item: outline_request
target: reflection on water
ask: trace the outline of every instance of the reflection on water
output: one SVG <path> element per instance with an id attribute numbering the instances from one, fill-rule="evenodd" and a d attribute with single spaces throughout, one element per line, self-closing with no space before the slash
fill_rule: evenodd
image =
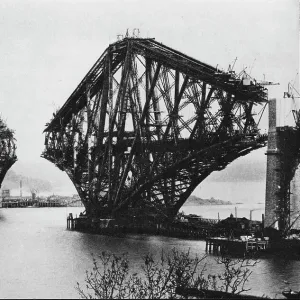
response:
<path id="1" fill-rule="evenodd" d="M 159 256 L 161 250 L 170 251 L 175 247 L 185 251 L 189 249 L 192 254 L 196 254 L 200 256 L 205 254 L 205 242 L 199 241 L 184 240 L 159 236 L 130 235 L 125 238 L 96 235 L 66 231 L 66 218 L 69 212 L 78 215 L 84 208 L 28 208 L 0 209 L 0 231 L 1 243 L 0 254 L 1 258 L 0 279 L 0 298 L 79 298 L 75 288 L 77 281 L 83 284 L 86 270 L 92 267 L 91 253 L 95 254 L 105 250 L 119 254 L 127 252 L 134 271 L 139 269 L 142 260 L 141 257 L 149 252 Z M 300 289 L 300 261 L 287 261 L 276 258 L 262 259 L 251 275 L 248 286 L 252 288 L 251 294 L 260 295 L 264 294 L 275 297 L 281 295 L 282 288 Z M 221 266 L 217 265 L 213 256 L 209 256 L 207 260 L 207 267 L 211 273 L 220 271 Z M 204 211 L 214 210 L 216 207 L 207 207 Z M 288 280 L 289 284 L 283 283 Z"/>

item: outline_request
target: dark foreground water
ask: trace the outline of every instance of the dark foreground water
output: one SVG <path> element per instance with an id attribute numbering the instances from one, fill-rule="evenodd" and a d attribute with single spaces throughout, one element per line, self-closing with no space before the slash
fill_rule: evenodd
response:
<path id="1" fill-rule="evenodd" d="M 0 298 L 78 298 L 78 294 L 75 288 L 77 281 L 84 286 L 85 271 L 92 267 L 91 253 L 97 254 L 101 251 L 106 250 L 121 254 L 127 251 L 133 269 L 138 270 L 141 262 L 141 256 L 149 252 L 157 254 L 162 250 L 171 251 L 174 247 L 185 251 L 190 249 L 191 253 L 201 255 L 205 254 L 205 241 L 194 241 L 158 236 L 131 235 L 126 238 L 119 238 L 66 231 L 66 218 L 68 213 L 79 214 L 82 208 L 70 208 L 28 208 L 0 209 L 0 291 Z M 281 291 L 288 288 L 300 290 L 300 262 L 298 261 L 274 258 L 261 259 L 259 264 L 254 268 L 248 285 L 251 289 L 250 294 L 271 296 L 275 298 L 282 298 Z M 221 269 L 216 263 L 211 255 L 207 260 L 207 267 L 211 274 Z M 213 214 L 222 211 L 222 207 L 215 208 L 207 207 L 200 210 L 208 212 L 212 208 Z"/>

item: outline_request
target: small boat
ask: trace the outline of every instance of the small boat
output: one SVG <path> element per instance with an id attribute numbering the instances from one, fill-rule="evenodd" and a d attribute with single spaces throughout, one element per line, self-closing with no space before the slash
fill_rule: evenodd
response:
<path id="1" fill-rule="evenodd" d="M 283 291 L 282 294 L 288 299 L 300 299 L 300 291 L 296 292 L 296 291 L 291 290 L 289 291 Z"/>

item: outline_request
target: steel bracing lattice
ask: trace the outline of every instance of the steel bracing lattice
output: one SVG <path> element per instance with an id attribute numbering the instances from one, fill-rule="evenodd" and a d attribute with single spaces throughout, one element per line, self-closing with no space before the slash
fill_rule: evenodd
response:
<path id="1" fill-rule="evenodd" d="M 280 149 L 279 158 L 279 167 L 276 171 L 278 172 L 279 180 L 279 184 L 277 194 L 279 197 L 279 201 L 277 207 L 276 213 L 277 217 L 274 221 L 278 220 L 278 228 L 283 236 L 287 235 L 292 226 L 294 217 L 292 215 L 300 212 L 291 212 L 290 193 L 290 184 L 295 175 L 296 170 L 300 162 L 300 122 L 297 122 L 295 127 L 286 126 L 286 127 L 277 127 L 278 141 L 278 148 Z"/>
<path id="2" fill-rule="evenodd" d="M 223 72 L 153 40 L 155 39 L 126 38 L 109 46 L 54 117 L 45 129 L 45 149 L 42 156 L 66 172 L 74 184 L 85 206 L 87 214 L 102 217 L 117 217 L 133 211 L 140 214 L 155 213 L 164 218 L 173 218 L 195 188 L 213 171 L 224 169 L 228 164 L 237 158 L 266 145 L 267 137 L 259 134 L 254 114 L 254 108 L 267 102 L 267 90 L 257 83 L 243 84 L 243 79 L 233 72 Z"/>
<path id="3" fill-rule="evenodd" d="M 14 136 L 14 132 L 8 128 L 1 118 L 0 120 L 0 187 L 8 170 L 17 160 L 16 153 L 16 149 Z"/>

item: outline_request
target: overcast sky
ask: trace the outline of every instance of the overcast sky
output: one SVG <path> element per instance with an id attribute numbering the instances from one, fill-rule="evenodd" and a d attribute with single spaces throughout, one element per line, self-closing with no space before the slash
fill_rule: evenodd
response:
<path id="1" fill-rule="evenodd" d="M 246 0 L 242 1 L 238 0 L 152 1 L 53 1 L 28 1 L 0 0 L 0 110 L 2 116 L 16 133 L 18 161 L 13 168 L 18 171 L 31 163 L 36 173 L 41 172 L 45 175 L 61 177 L 61 172 L 48 162 L 39 157 L 44 147 L 43 131 L 45 123 L 49 121 L 55 108 L 62 106 L 68 97 L 108 45 L 116 40 L 118 34 L 124 34 L 128 28 L 130 33 L 134 28 L 139 28 L 141 37 L 153 37 L 158 41 L 187 54 L 203 62 L 226 69 L 237 58 L 235 69 L 239 73 L 245 66 L 255 79 L 279 82 L 280 86 L 269 87 L 269 97 L 281 98 L 286 90 L 288 82 L 296 80 L 296 88 L 300 77 L 296 77 L 299 67 L 299 0 Z M 259 153 L 255 155 L 249 155 L 248 160 L 262 161 L 266 158 Z M 265 117 L 262 123 L 263 128 L 267 125 Z"/>

